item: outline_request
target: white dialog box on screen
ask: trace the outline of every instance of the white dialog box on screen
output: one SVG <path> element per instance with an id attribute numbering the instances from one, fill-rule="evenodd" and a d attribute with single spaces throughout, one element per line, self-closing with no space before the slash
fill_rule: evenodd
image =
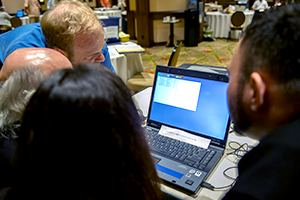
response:
<path id="1" fill-rule="evenodd" d="M 191 81 L 172 78 L 160 76 L 158 76 L 158 82 L 156 86 L 157 87 L 156 92 L 154 97 L 154 101 L 160 103 L 185 109 L 193 111 L 196 111 L 197 105 L 198 100 L 200 92 L 201 84 L 200 82 L 193 82 Z"/>

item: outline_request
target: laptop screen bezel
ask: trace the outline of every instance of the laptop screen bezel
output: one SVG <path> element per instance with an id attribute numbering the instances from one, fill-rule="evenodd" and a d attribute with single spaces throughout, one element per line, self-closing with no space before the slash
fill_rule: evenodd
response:
<path id="1" fill-rule="evenodd" d="M 180 129 L 188 132 L 192 134 L 200 136 L 206 138 L 211 139 L 211 144 L 213 144 L 223 148 L 226 146 L 226 143 L 229 131 L 230 125 L 230 117 L 228 117 L 225 136 L 224 135 L 224 139 L 220 139 L 204 135 L 190 131 L 183 129 L 179 127 L 170 126 L 170 125 L 155 121 L 150 119 L 150 115 L 152 108 L 152 104 L 154 96 L 155 89 L 155 85 L 157 78 L 158 72 L 165 72 L 173 74 L 190 76 L 191 77 L 201 78 L 209 80 L 217 80 L 223 82 L 227 82 L 228 84 L 229 78 L 227 75 L 222 74 L 205 72 L 193 70 L 178 68 L 176 68 L 168 66 L 163 66 L 157 65 L 154 79 L 153 86 L 149 108 L 148 114 L 147 125 L 160 129 L 162 125 L 166 125 L 170 127 Z"/>

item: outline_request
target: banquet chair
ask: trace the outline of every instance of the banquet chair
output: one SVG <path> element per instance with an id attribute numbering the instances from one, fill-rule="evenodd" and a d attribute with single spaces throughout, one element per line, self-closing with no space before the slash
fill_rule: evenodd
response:
<path id="1" fill-rule="evenodd" d="M 11 23 L 13 28 L 18 28 L 16 27 L 22 26 L 22 22 L 20 18 L 18 17 L 15 17 L 11 18 Z"/>
<path id="2" fill-rule="evenodd" d="M 139 72 L 137 73 L 127 81 L 127 87 L 134 93 L 139 91 L 146 87 L 154 85 L 153 84 L 154 78 L 154 74 L 149 73 L 145 72 Z M 168 66 L 171 66 L 176 67 L 176 65 L 181 48 L 182 44 L 182 41 L 179 41 L 175 46 L 172 51 L 168 64 Z"/>
<path id="3" fill-rule="evenodd" d="M 245 18 L 246 18 L 244 13 L 241 11 L 237 11 L 233 14 L 232 14 L 231 18 L 231 22 L 230 29 L 228 35 L 228 40 L 231 39 L 231 31 L 234 31 L 239 30 L 243 32 L 241 33 L 243 33 Z"/>

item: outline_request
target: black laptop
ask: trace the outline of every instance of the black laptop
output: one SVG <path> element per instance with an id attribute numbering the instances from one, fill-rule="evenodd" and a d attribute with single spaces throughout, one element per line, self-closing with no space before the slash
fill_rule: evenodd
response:
<path id="1" fill-rule="evenodd" d="M 227 98 L 228 76 L 225 74 L 177 68 L 157 65 L 156 69 L 151 98 L 146 129 L 148 142 L 158 175 L 164 181 L 172 186 L 191 194 L 195 194 L 200 188 L 202 183 L 208 176 L 223 155 L 225 149 L 230 123 L 229 110 L 227 104 Z"/>

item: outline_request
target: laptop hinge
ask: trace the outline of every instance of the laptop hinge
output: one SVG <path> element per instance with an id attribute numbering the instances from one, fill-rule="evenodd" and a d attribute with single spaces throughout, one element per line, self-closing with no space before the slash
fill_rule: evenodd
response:
<path id="1" fill-rule="evenodd" d="M 221 144 L 215 141 L 211 141 L 211 142 L 209 147 L 213 146 L 213 148 L 217 148 L 221 150 L 223 150 L 225 147 L 225 145 L 221 145 Z"/>

